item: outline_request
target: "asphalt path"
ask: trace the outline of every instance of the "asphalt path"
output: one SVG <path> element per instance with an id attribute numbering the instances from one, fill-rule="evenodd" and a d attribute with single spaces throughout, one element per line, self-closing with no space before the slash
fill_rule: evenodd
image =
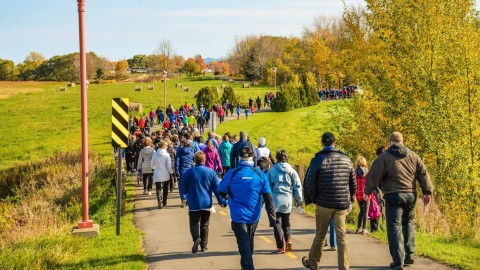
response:
<path id="1" fill-rule="evenodd" d="M 155 193 L 148 195 L 143 195 L 143 187 L 136 185 L 135 190 L 134 223 L 143 233 L 143 244 L 149 269 L 176 270 L 192 269 L 201 270 L 220 270 L 240 269 L 240 259 L 235 238 L 231 228 L 231 222 L 228 208 L 221 208 L 218 204 L 214 205 L 217 213 L 212 213 L 210 220 L 208 251 L 192 254 L 191 250 L 193 242 L 189 230 L 188 207 L 181 208 L 178 189 L 169 194 L 167 206 L 162 209 L 157 209 L 157 203 Z M 256 269 L 278 269 L 295 270 L 306 269 L 302 266 L 301 257 L 307 256 L 315 233 L 315 221 L 312 217 L 292 211 L 291 218 L 293 251 L 285 254 L 273 254 L 276 247 L 273 232 L 273 228 L 269 228 L 264 209 L 255 236 L 255 243 L 254 262 Z M 350 255 L 350 269 L 387 269 L 391 261 L 387 245 L 377 240 L 367 236 L 348 232 L 347 236 Z M 450 268 L 425 258 L 416 257 L 414 264 L 405 269 L 411 270 L 430 269 L 441 270 Z M 320 269 L 337 269 L 337 251 L 331 251 L 326 246 L 320 265 Z"/>

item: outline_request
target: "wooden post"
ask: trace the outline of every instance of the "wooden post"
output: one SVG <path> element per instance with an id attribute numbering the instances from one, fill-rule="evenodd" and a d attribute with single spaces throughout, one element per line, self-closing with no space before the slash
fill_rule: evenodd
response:
<path id="1" fill-rule="evenodd" d="M 299 176 L 302 183 L 303 183 L 305 176 L 305 169 L 304 165 L 295 165 L 295 169 L 297 172 Z"/>

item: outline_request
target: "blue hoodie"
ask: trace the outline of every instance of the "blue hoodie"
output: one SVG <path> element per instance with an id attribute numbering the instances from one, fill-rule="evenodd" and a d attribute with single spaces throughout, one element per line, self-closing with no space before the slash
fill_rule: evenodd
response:
<path id="1" fill-rule="evenodd" d="M 219 182 L 215 172 L 202 164 L 187 170 L 181 177 L 179 185 L 179 191 L 182 199 L 188 199 L 188 206 L 191 211 L 211 209 L 213 203 L 212 198 L 212 192 L 214 193 L 219 204 L 226 204 L 226 201 L 220 197 L 217 190 Z"/>
<path id="2" fill-rule="evenodd" d="M 218 191 L 222 193 L 228 194 L 228 202 L 232 221 L 237 223 L 252 224 L 258 222 L 261 216 L 262 200 L 262 193 L 272 193 L 267 179 L 264 173 L 258 169 L 254 169 L 258 172 L 255 172 L 253 167 L 243 160 L 238 165 L 237 169 L 230 169 L 219 184 Z M 232 176 L 235 171 L 236 173 L 232 180 Z"/>
<path id="3" fill-rule="evenodd" d="M 175 172 L 177 176 L 182 176 L 185 171 L 193 167 L 194 167 L 194 154 L 191 148 L 189 147 L 179 147 L 177 150 L 175 160 Z"/>
<path id="4" fill-rule="evenodd" d="M 299 177 L 297 173 L 288 163 L 284 162 L 279 162 L 274 165 L 274 167 L 269 170 L 266 176 L 269 182 L 270 186 L 272 190 L 272 195 L 275 207 L 275 212 L 286 213 L 290 213 L 292 210 L 293 195 L 294 196 L 298 206 L 302 204 L 302 188 L 301 183 Z"/>

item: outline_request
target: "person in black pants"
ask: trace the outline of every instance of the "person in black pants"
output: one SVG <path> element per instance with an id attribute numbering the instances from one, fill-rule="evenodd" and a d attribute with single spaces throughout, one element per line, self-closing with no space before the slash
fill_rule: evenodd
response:
<path id="1" fill-rule="evenodd" d="M 201 246 L 201 251 L 203 252 L 207 251 L 209 224 L 210 215 L 213 202 L 212 197 L 212 193 L 214 193 L 218 202 L 222 207 L 226 207 L 227 202 L 219 196 L 217 189 L 219 182 L 217 177 L 215 171 L 209 168 L 204 165 L 206 158 L 204 153 L 200 151 L 196 153 L 194 158 L 196 166 L 186 171 L 181 178 L 179 188 L 181 199 L 188 199 L 190 231 L 193 240 L 192 253 L 197 253 L 199 245 Z"/>

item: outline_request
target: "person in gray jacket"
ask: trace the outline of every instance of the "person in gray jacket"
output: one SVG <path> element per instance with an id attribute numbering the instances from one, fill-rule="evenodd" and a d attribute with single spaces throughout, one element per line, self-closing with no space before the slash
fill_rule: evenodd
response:
<path id="1" fill-rule="evenodd" d="M 277 163 L 267 172 L 267 178 L 271 187 L 276 215 L 276 225 L 274 228 L 274 234 L 276 241 L 277 248 L 274 253 L 280 254 L 282 253 L 292 251 L 290 216 L 293 204 L 293 197 L 295 197 L 299 213 L 303 212 L 302 207 L 302 188 L 300 179 L 297 173 L 288 162 L 288 153 L 283 149 L 279 149 L 276 154 Z"/>
<path id="2" fill-rule="evenodd" d="M 141 169 L 143 177 L 144 194 L 152 195 L 151 194 L 153 178 L 153 171 L 151 165 L 151 161 L 152 157 L 155 152 L 155 151 L 152 147 L 152 141 L 151 139 L 147 137 L 145 141 L 144 147 L 140 152 L 138 162 L 138 166 L 137 170 Z"/>
<path id="3" fill-rule="evenodd" d="M 373 192 L 381 182 L 384 192 L 384 196 L 386 208 L 386 217 L 387 233 L 390 253 L 393 261 L 390 265 L 391 269 L 401 270 L 406 265 L 414 264 L 415 240 L 415 208 L 417 197 L 417 180 L 420 185 L 422 193 L 422 200 L 425 206 L 430 203 L 433 191 L 433 186 L 427 169 L 420 157 L 414 152 L 408 148 L 403 143 L 403 135 L 399 132 L 393 132 L 389 138 L 389 147 L 385 152 L 381 153 L 373 163 L 367 176 L 364 192 L 364 196 L 366 200 L 370 200 Z"/>

